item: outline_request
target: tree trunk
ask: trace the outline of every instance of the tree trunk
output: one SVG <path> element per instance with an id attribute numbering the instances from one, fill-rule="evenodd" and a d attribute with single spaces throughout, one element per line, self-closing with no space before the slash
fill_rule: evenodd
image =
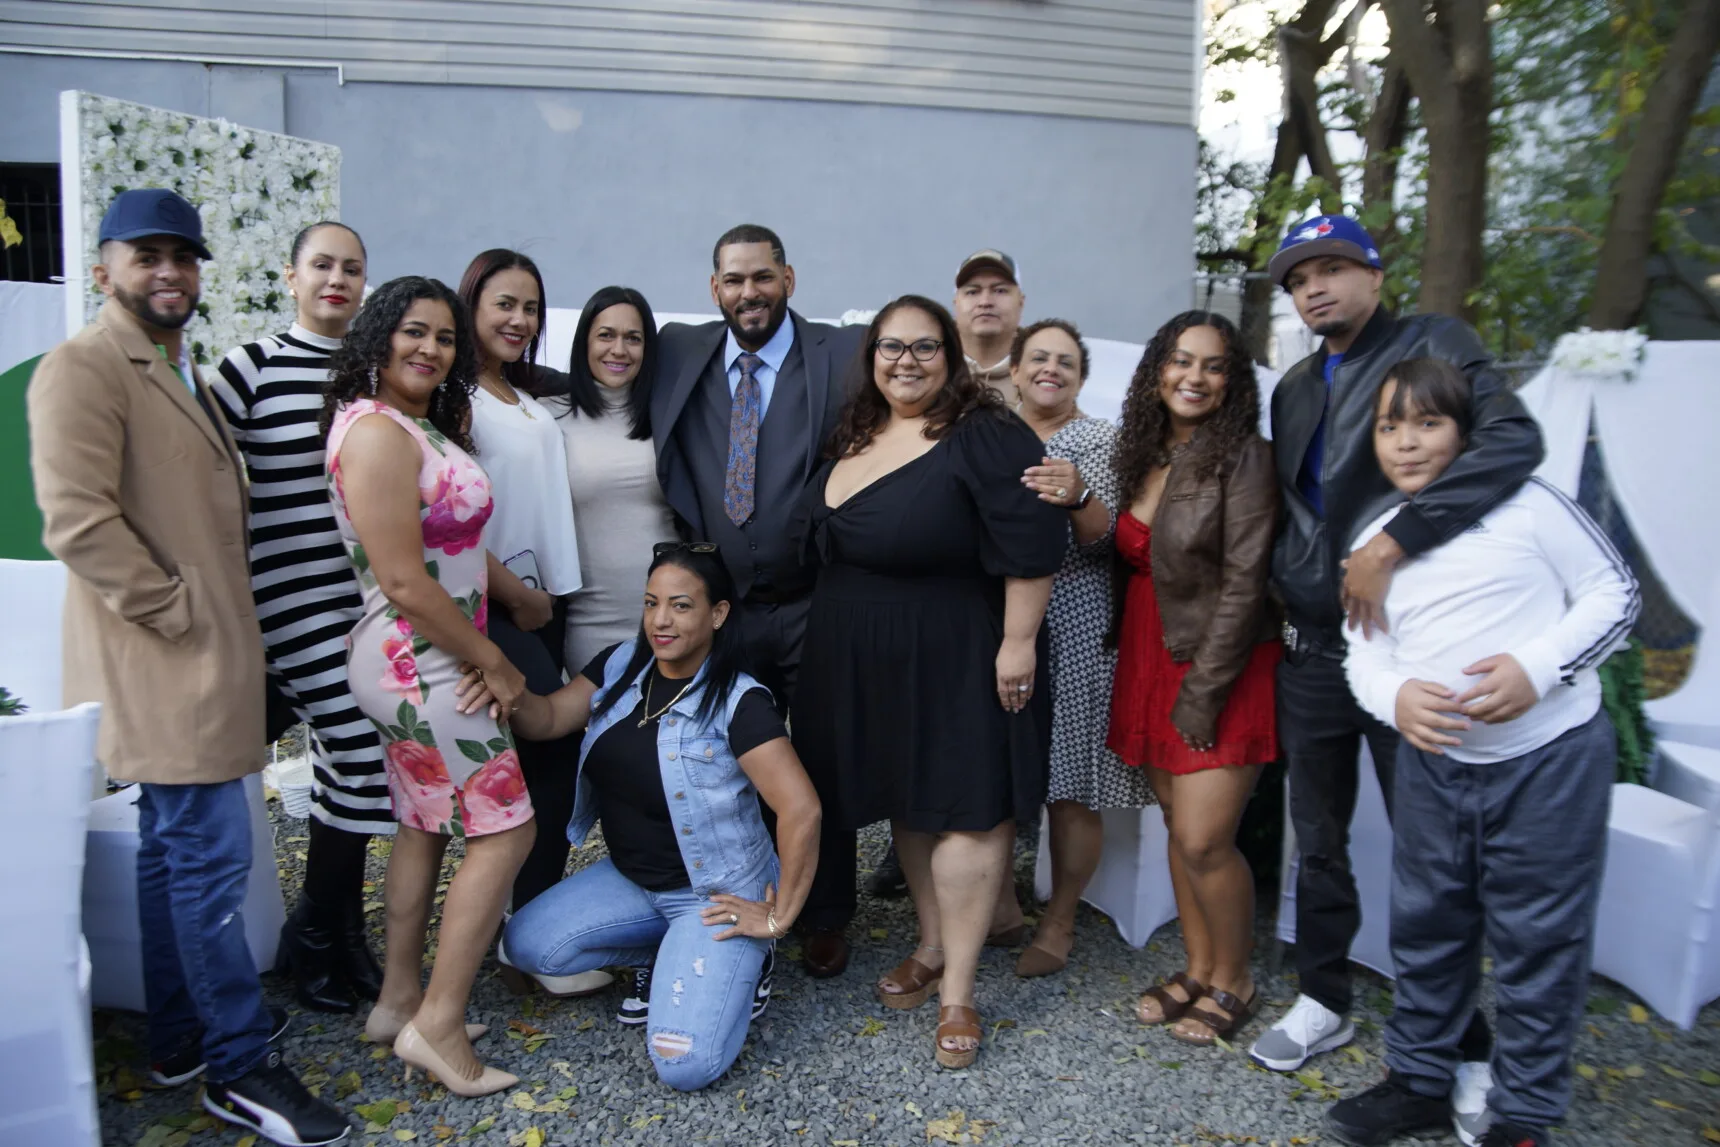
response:
<path id="1" fill-rule="evenodd" d="M 1427 136 L 1429 159 L 1424 245 L 1418 310 L 1474 317 L 1470 296 L 1482 283 L 1484 265 L 1482 235 L 1486 217 L 1486 185 L 1490 142 L 1489 119 L 1492 100 L 1492 59 L 1486 0 L 1434 0 L 1426 9 L 1419 0 L 1381 0 L 1391 30 L 1391 50 L 1401 63 L 1420 105 Z"/>
<path id="2" fill-rule="evenodd" d="M 1647 264 L 1651 252 L 1656 215 L 1683 148 L 1693 114 L 1720 46 L 1720 0 L 1688 0 L 1680 25 L 1669 44 L 1659 73 L 1647 93 L 1625 165 L 1616 184 L 1596 273 L 1596 284 L 1587 324 L 1596 330 L 1625 329 L 1638 323 L 1647 294 Z"/>
<path id="3" fill-rule="evenodd" d="M 1391 244 L 1396 236 L 1396 222 L 1392 212 L 1399 168 L 1398 150 L 1402 148 L 1407 128 L 1411 92 L 1402 66 L 1389 54 L 1384 63 L 1382 83 L 1364 133 L 1364 160 L 1361 197 L 1362 215 L 1372 215 L 1378 207 L 1389 221 L 1370 232 L 1382 247 Z"/>

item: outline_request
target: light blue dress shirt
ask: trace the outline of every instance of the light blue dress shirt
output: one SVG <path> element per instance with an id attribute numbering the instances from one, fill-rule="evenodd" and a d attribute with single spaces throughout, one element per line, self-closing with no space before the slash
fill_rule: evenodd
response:
<path id="1" fill-rule="evenodd" d="M 771 339 L 756 353 L 763 361 L 753 374 L 760 387 L 760 415 L 761 421 L 768 410 L 777 376 L 794 342 L 795 335 L 793 315 L 785 315 L 783 322 Z M 725 362 L 729 388 L 732 400 L 740 382 L 741 374 L 738 358 L 744 352 L 730 329 L 726 337 Z"/>

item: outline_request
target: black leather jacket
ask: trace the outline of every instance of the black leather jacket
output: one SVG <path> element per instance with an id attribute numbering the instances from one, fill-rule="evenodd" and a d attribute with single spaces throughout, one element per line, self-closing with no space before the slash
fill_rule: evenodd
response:
<path id="1" fill-rule="evenodd" d="M 1393 364 L 1419 356 L 1443 359 L 1461 368 L 1474 386 L 1474 420 L 1466 449 L 1438 479 L 1410 500 L 1385 528 L 1410 557 L 1435 547 L 1470 526 L 1517 489 L 1541 463 L 1544 451 L 1540 428 L 1500 376 L 1474 330 L 1461 320 L 1434 313 L 1395 318 L 1382 307 L 1372 316 L 1335 371 L 1328 410 L 1322 348 L 1290 369 L 1278 384 L 1270 402 L 1273 445 L 1284 510 L 1273 553 L 1273 579 L 1292 624 L 1316 641 L 1332 641 L 1342 621 L 1340 560 L 1349 553 L 1357 531 L 1403 498 L 1385 477 L 1375 458 L 1372 433 L 1378 391 Z M 1323 519 L 1297 488 L 1297 475 L 1324 410 L 1327 416 L 1322 467 Z"/>

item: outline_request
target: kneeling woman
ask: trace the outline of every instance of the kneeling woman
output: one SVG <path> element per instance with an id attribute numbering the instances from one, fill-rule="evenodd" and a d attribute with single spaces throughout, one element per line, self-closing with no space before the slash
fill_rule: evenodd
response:
<path id="1" fill-rule="evenodd" d="M 655 964 L 647 1020 L 650 1055 L 660 1079 L 681 1091 L 703 1088 L 725 1074 L 744 1044 L 758 982 L 773 941 L 787 934 L 804 902 L 815 870 L 820 805 L 767 691 L 738 667 L 740 633 L 727 622 L 736 590 L 713 545 L 670 542 L 657 545 L 648 576 L 640 635 L 601 652 L 567 685 L 547 697 L 522 695 L 510 722 L 518 737 L 553 740 L 586 725 L 569 838 L 577 848 L 599 820 L 610 856 L 573 874 L 517 911 L 504 932 L 508 957 L 517 967 L 536 974 L 563 976 L 605 967 Z M 780 864 L 761 817 L 760 796 L 777 815 Z M 466 708 L 489 699 L 480 692 L 462 703 Z M 472 693 L 474 676 L 462 685 L 462 697 Z"/>

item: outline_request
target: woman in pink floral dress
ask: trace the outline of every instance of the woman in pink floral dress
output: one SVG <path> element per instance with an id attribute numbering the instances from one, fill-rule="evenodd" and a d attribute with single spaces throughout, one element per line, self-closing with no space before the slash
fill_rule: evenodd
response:
<path id="1" fill-rule="evenodd" d="M 476 375 L 470 318 L 459 298 L 437 280 L 408 276 L 383 285 L 364 305 L 331 365 L 322 418 L 328 433 L 326 468 L 338 525 L 363 594 L 364 616 L 351 633 L 348 663 L 350 690 L 384 741 L 388 783 L 400 831 L 392 849 L 386 883 L 386 958 L 381 995 L 365 1026 L 368 1034 L 408 1063 L 433 1071 L 457 1095 L 480 1095 L 514 1085 L 517 1077 L 480 1063 L 469 1041 L 483 1030 L 463 1023 L 471 986 L 536 827 L 511 734 L 487 715 L 461 715 L 453 691 L 464 663 L 478 667 L 507 712 L 524 688 L 523 678 L 488 637 L 484 529 L 493 509 L 489 481 L 474 458 L 466 430 Z M 466 854 L 447 892 L 429 987 L 421 986 L 424 944 L 444 848 L 453 836 L 464 837 Z"/>

